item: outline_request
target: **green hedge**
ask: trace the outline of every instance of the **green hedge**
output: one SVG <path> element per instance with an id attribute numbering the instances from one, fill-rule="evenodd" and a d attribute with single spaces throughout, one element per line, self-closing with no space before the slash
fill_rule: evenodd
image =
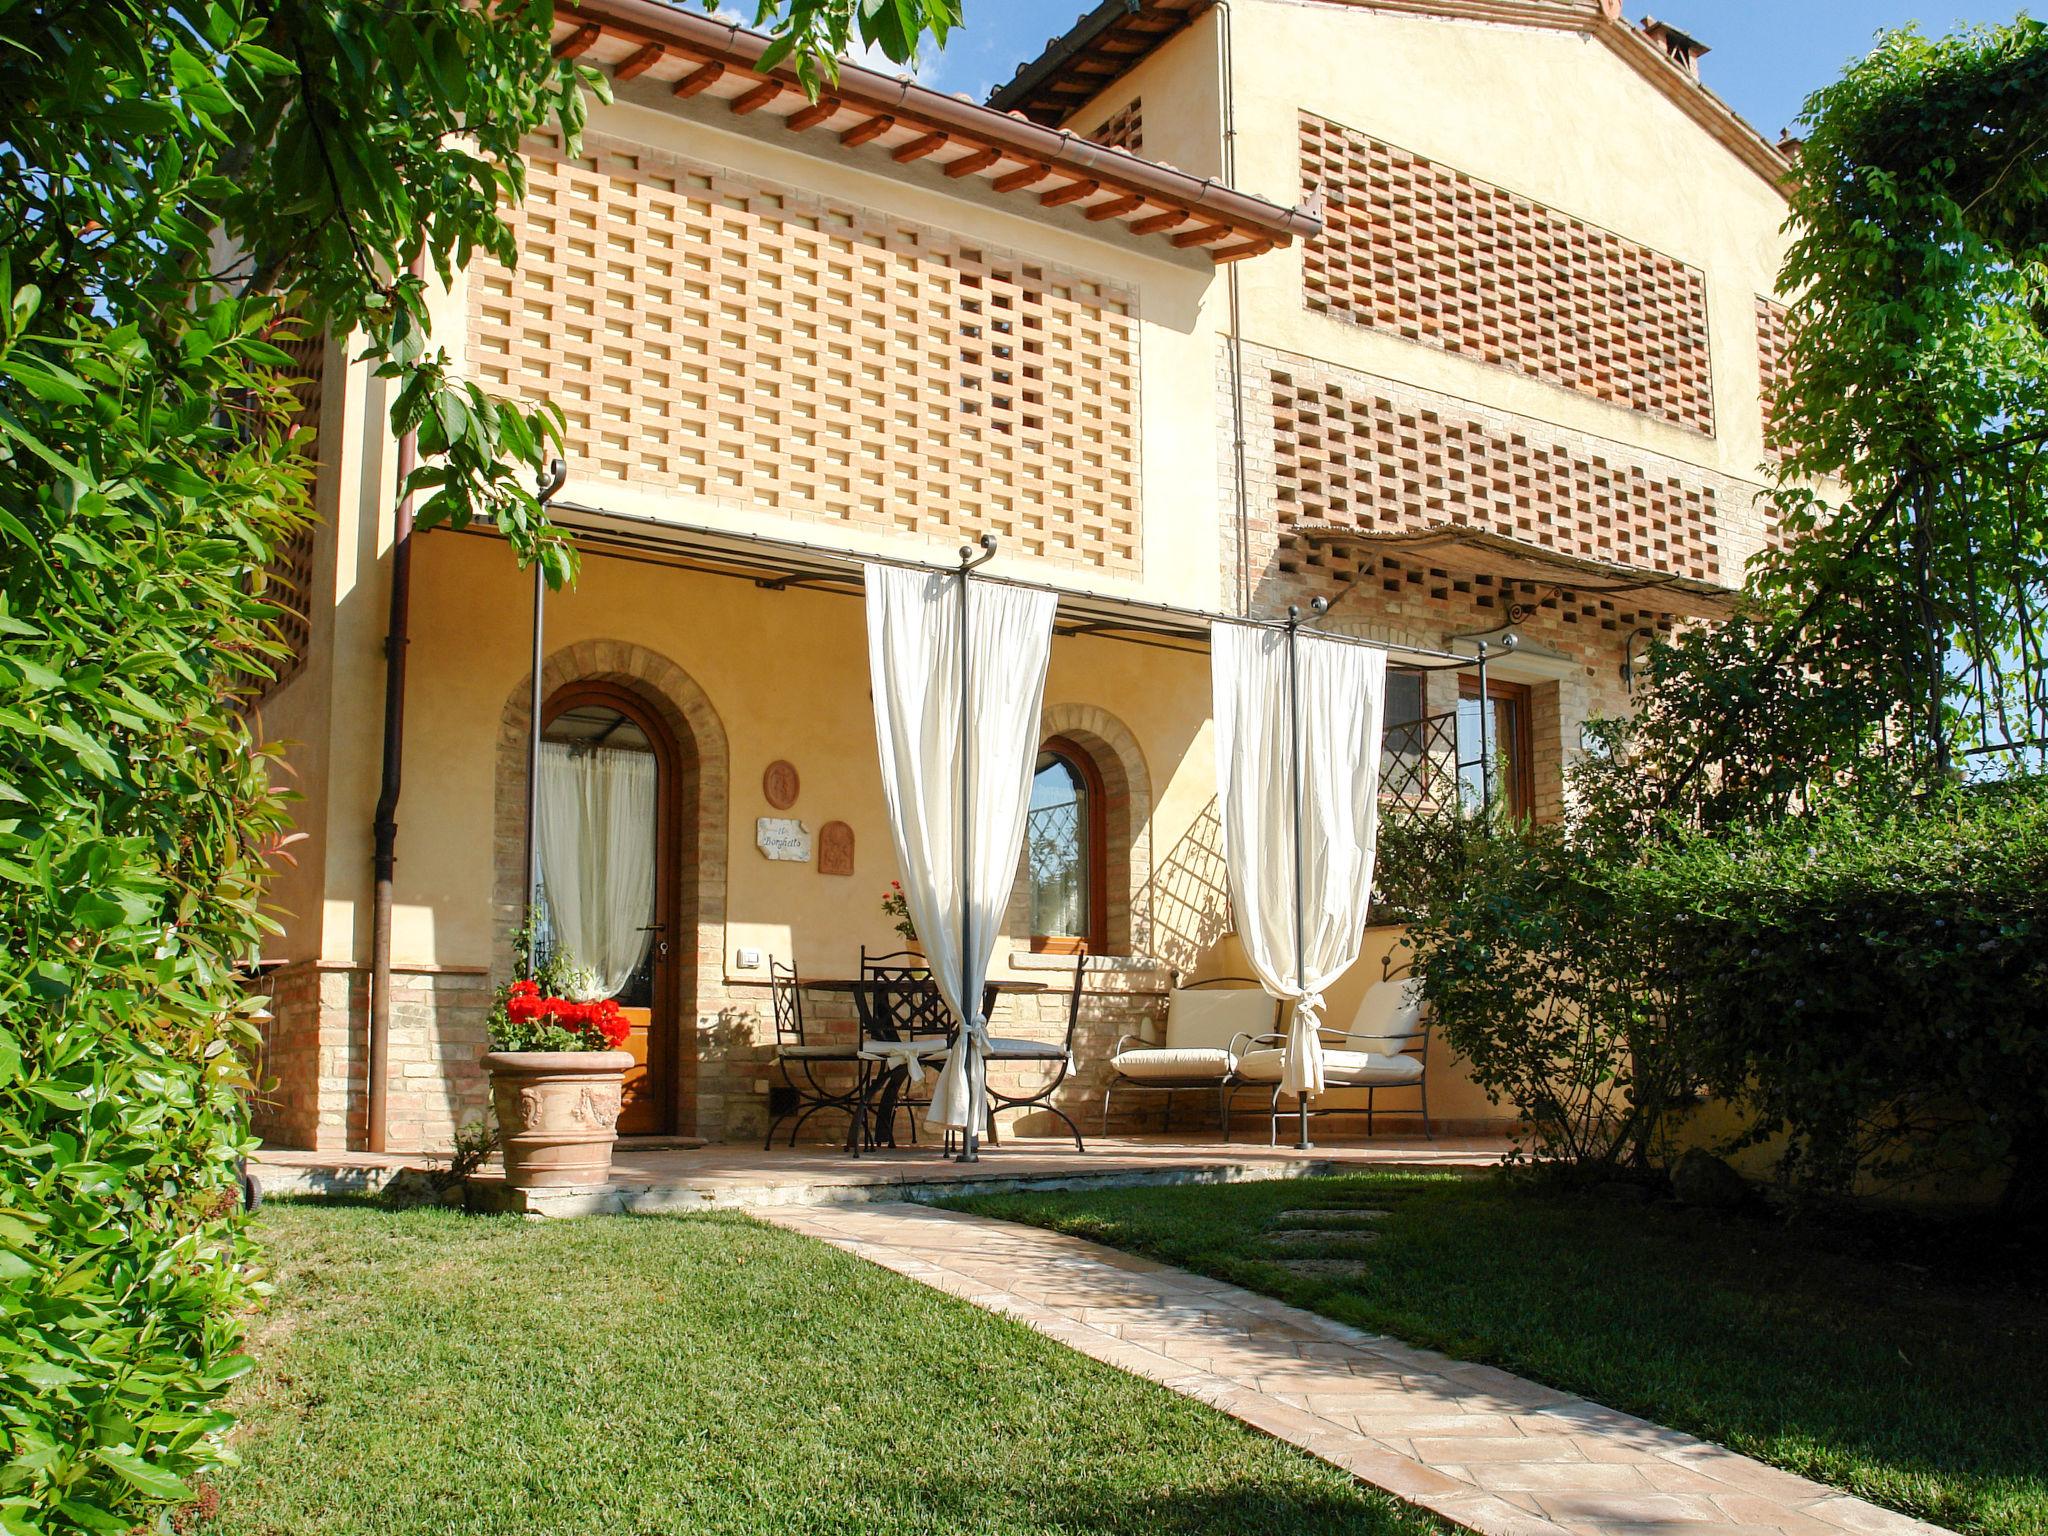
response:
<path id="1" fill-rule="evenodd" d="M 269 552 L 302 515 L 304 466 L 290 449 L 291 399 L 276 377 L 287 357 L 263 338 L 275 308 L 266 301 L 198 306 L 166 337 L 104 327 L 87 311 L 44 316 L 33 288 L 18 289 L 0 332 L 0 672 L 0 1162 L 0 1414 L 8 1455 L 0 1471 L 0 1531 L 125 1532 L 197 1492 L 189 1479 L 222 1455 L 219 1397 L 240 1370 L 237 1312 L 251 1292 L 238 1213 L 250 1006 L 238 977 L 264 931 L 258 902 L 265 859 L 284 838 L 283 811 L 244 709 L 276 650 L 262 591 Z M 195 355 L 212 366 L 191 382 Z"/>
<path id="2" fill-rule="evenodd" d="M 1710 1094 L 1743 1112 L 1741 1142 L 1773 1144 L 1782 1176 L 1797 1185 L 1834 1191 L 1937 1174 L 2001 1181 L 2009 1204 L 2037 1200 L 2048 1177 L 2048 785 L 2032 781 L 1957 791 L 1936 803 L 1885 816 L 1846 810 L 1789 819 L 1764 830 L 1674 836 L 1612 859 L 1552 828 L 1497 836 L 1429 901 L 1410 933 L 1443 1032 L 1487 1091 L 1521 1106 L 1538 1155 L 1580 1165 L 1649 1167 L 1667 1152 L 1673 1113 Z"/>
<path id="3" fill-rule="evenodd" d="M 1688 995 L 1687 1026 L 1698 1067 L 1711 1088 L 1752 1115 L 1755 1137 L 1787 1137 L 1781 1167 L 1802 1181 L 1843 1188 L 1859 1176 L 1884 1181 L 1944 1171 L 1998 1176 L 2012 1202 L 2037 1197 L 2048 1172 L 2048 790 L 2037 782 L 1968 790 L 1925 810 L 1879 818 L 1845 812 L 1792 822 L 1762 833 L 1685 840 L 1626 873 L 1617 885 L 1659 925 Z"/>
<path id="4" fill-rule="evenodd" d="M 1493 1101 L 1514 1105 L 1529 1132 L 1526 1152 L 1600 1176 L 1627 1169 L 1646 1170 L 1658 1159 L 1665 1117 L 1688 1082 L 1669 959 L 1657 952 L 1660 932 L 1618 888 L 1614 873 L 1573 846 L 1559 826 L 1522 824 L 1467 842 L 1427 892 L 1411 892 L 1409 941 L 1437 1027 Z"/>

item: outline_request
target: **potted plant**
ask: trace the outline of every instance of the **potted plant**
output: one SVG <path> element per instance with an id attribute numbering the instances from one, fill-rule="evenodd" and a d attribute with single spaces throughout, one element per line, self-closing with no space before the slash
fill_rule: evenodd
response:
<path id="1" fill-rule="evenodd" d="M 906 950 L 922 955 L 924 951 L 909 910 L 907 900 L 899 881 L 892 880 L 881 904 L 884 915 L 892 919 L 895 932 L 904 940 Z"/>
<path id="2" fill-rule="evenodd" d="M 541 975 L 520 977 L 501 990 L 489 1022 L 492 1049 L 481 1058 L 491 1078 L 493 1106 L 499 1126 L 507 1184 L 522 1189 L 601 1185 L 609 1180 L 624 1074 L 635 1058 L 621 1047 L 630 1029 L 613 998 L 575 998 L 571 967 L 543 966 Z"/>

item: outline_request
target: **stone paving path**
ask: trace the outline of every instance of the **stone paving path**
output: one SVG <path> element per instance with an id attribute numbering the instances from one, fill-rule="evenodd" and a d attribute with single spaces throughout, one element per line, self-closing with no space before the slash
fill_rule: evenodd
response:
<path id="1" fill-rule="evenodd" d="M 1481 1365 L 1465 1363 L 1343 1325 L 1240 1288 L 1039 1229 L 906 1203 L 768 1208 L 758 1214 L 1031 1327 L 1096 1359 L 1189 1395 L 1483 1536 L 1934 1536 L 1936 1528 L 1696 1439 Z"/>

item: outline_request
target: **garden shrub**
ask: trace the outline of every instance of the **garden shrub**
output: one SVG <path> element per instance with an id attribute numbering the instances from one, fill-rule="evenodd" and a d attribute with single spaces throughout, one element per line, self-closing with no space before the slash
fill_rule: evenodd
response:
<path id="1" fill-rule="evenodd" d="M 1839 806 L 1759 828 L 1667 834 L 1626 851 L 1545 827 L 1497 836 L 1469 854 L 1461 874 L 1434 892 L 1409 933 L 1439 1027 L 1488 1095 L 1517 1104 L 1535 1157 L 1600 1172 L 1647 1165 L 1668 1154 L 1673 1112 L 1709 1093 L 1741 1112 L 1734 1145 L 1770 1143 L 1789 1186 L 1835 1192 L 1940 1174 L 2002 1181 L 2010 1207 L 2040 1201 L 2048 1176 L 2048 784 L 2036 779 L 1957 790 L 1899 812 Z"/>
<path id="2" fill-rule="evenodd" d="M 1556 826 L 1510 827 L 1468 843 L 1433 889 L 1419 897 L 1408 936 L 1435 1024 L 1491 1100 L 1513 1104 L 1529 1138 L 1521 1153 L 1597 1176 L 1650 1167 L 1670 1111 L 1693 1080 L 1678 1027 L 1685 995 L 1657 950 L 1660 933 L 1618 892 L 1611 867 L 1589 857 Z"/>
<path id="3" fill-rule="evenodd" d="M 1684 981 L 1689 1049 L 1709 1088 L 1750 1117 L 1749 1141 L 1783 1138 L 1779 1169 L 1800 1186 L 1843 1190 L 1859 1180 L 1887 1183 L 1941 1173 L 2002 1179 L 2008 1205 L 2041 1200 L 2048 1177 L 2048 782 L 2035 779 L 1953 791 L 1925 806 L 1888 814 L 1839 809 L 1756 831 L 1678 840 L 1621 875 L 1616 888 L 1657 928 L 1656 952 Z"/>
<path id="4" fill-rule="evenodd" d="M 1408 923 L 1427 909 L 1433 894 L 1459 879 L 1469 864 L 1475 848 L 1485 845 L 1486 825 L 1451 798 L 1426 808 L 1382 814 L 1378 829 L 1373 883 L 1368 912 L 1369 925 Z"/>
<path id="5" fill-rule="evenodd" d="M 0 950 L 0 1533 L 168 1530 L 171 1505 L 206 1502 L 195 1478 L 225 1454 L 223 1393 L 242 1369 L 240 1316 L 255 1287 L 238 1209 L 253 1028 L 244 976 L 269 925 L 260 908 L 267 862 L 290 840 L 256 701 L 280 654 L 266 573 L 281 540 L 304 524 L 309 476 L 283 341 L 331 328 L 394 387 L 394 430 L 418 433 L 422 526 L 492 512 L 517 548 L 559 578 L 572 562 L 527 488 L 556 419 L 491 401 L 426 342 L 423 261 L 510 252 L 498 199 L 519 189 L 519 136 L 556 111 L 573 138 L 581 113 L 581 67 L 549 58 L 549 7 L 439 0 L 402 7 L 98 0 L 87 6 L 0 6 Z M 285 333 L 283 293 L 305 318 Z"/>
<path id="6" fill-rule="evenodd" d="M 0 339 L 0 482 L 0 935 L 8 960 L 0 979 L 0 1409 L 9 1456 L 0 1474 L 0 1531 L 128 1531 L 153 1502 L 192 1497 L 186 1476 L 217 1458 L 218 1397 L 243 1367 L 236 1309 L 250 1294 L 237 1213 L 251 1025 L 238 976 L 264 930 L 258 904 L 265 858 L 284 838 L 284 808 L 267 783 L 274 764 L 254 746 L 244 696 L 278 652 L 261 595 L 269 552 L 298 521 L 304 472 L 290 451 L 291 396 L 276 376 L 285 354 L 264 340 L 270 304 L 200 306 L 162 338 L 74 323 L 65 345 L 37 333 L 38 297 L 17 291 Z M 212 366 L 198 385 L 178 365 L 203 350 Z M 238 407 L 218 412 L 216 383 Z"/>

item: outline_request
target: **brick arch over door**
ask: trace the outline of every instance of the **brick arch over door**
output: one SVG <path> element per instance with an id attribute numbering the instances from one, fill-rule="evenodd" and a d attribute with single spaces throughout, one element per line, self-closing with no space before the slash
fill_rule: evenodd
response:
<path id="1" fill-rule="evenodd" d="M 1112 713 L 1093 705 L 1060 702 L 1043 709 L 1038 739 L 1064 738 L 1086 753 L 1101 780 L 1104 804 L 1107 908 L 1104 925 L 1110 955 L 1147 955 L 1150 951 L 1150 911 L 1152 786 L 1143 754 L 1131 730 Z M 1020 864 L 1020 878 L 1011 905 L 1009 930 L 1021 945 L 1029 932 L 1028 881 Z"/>
<path id="2" fill-rule="evenodd" d="M 541 694 L 546 700 L 571 683 L 607 683 L 629 690 L 659 718 L 678 746 L 677 823 L 684 830 L 677 943 L 685 946 L 676 1023 L 679 1064 L 674 1122 L 680 1132 L 714 1135 L 723 1129 L 721 1104 L 704 1102 L 699 1056 L 728 1008 L 723 961 L 728 852 L 729 756 L 725 726 L 696 680 L 667 658 L 638 645 L 614 640 L 585 640 L 560 649 L 543 662 Z M 531 680 L 523 676 L 504 703 L 496 761 L 493 902 L 495 936 L 492 965 L 495 982 L 510 977 L 514 964 L 513 942 L 523 907 L 526 871 L 524 834 Z"/>

